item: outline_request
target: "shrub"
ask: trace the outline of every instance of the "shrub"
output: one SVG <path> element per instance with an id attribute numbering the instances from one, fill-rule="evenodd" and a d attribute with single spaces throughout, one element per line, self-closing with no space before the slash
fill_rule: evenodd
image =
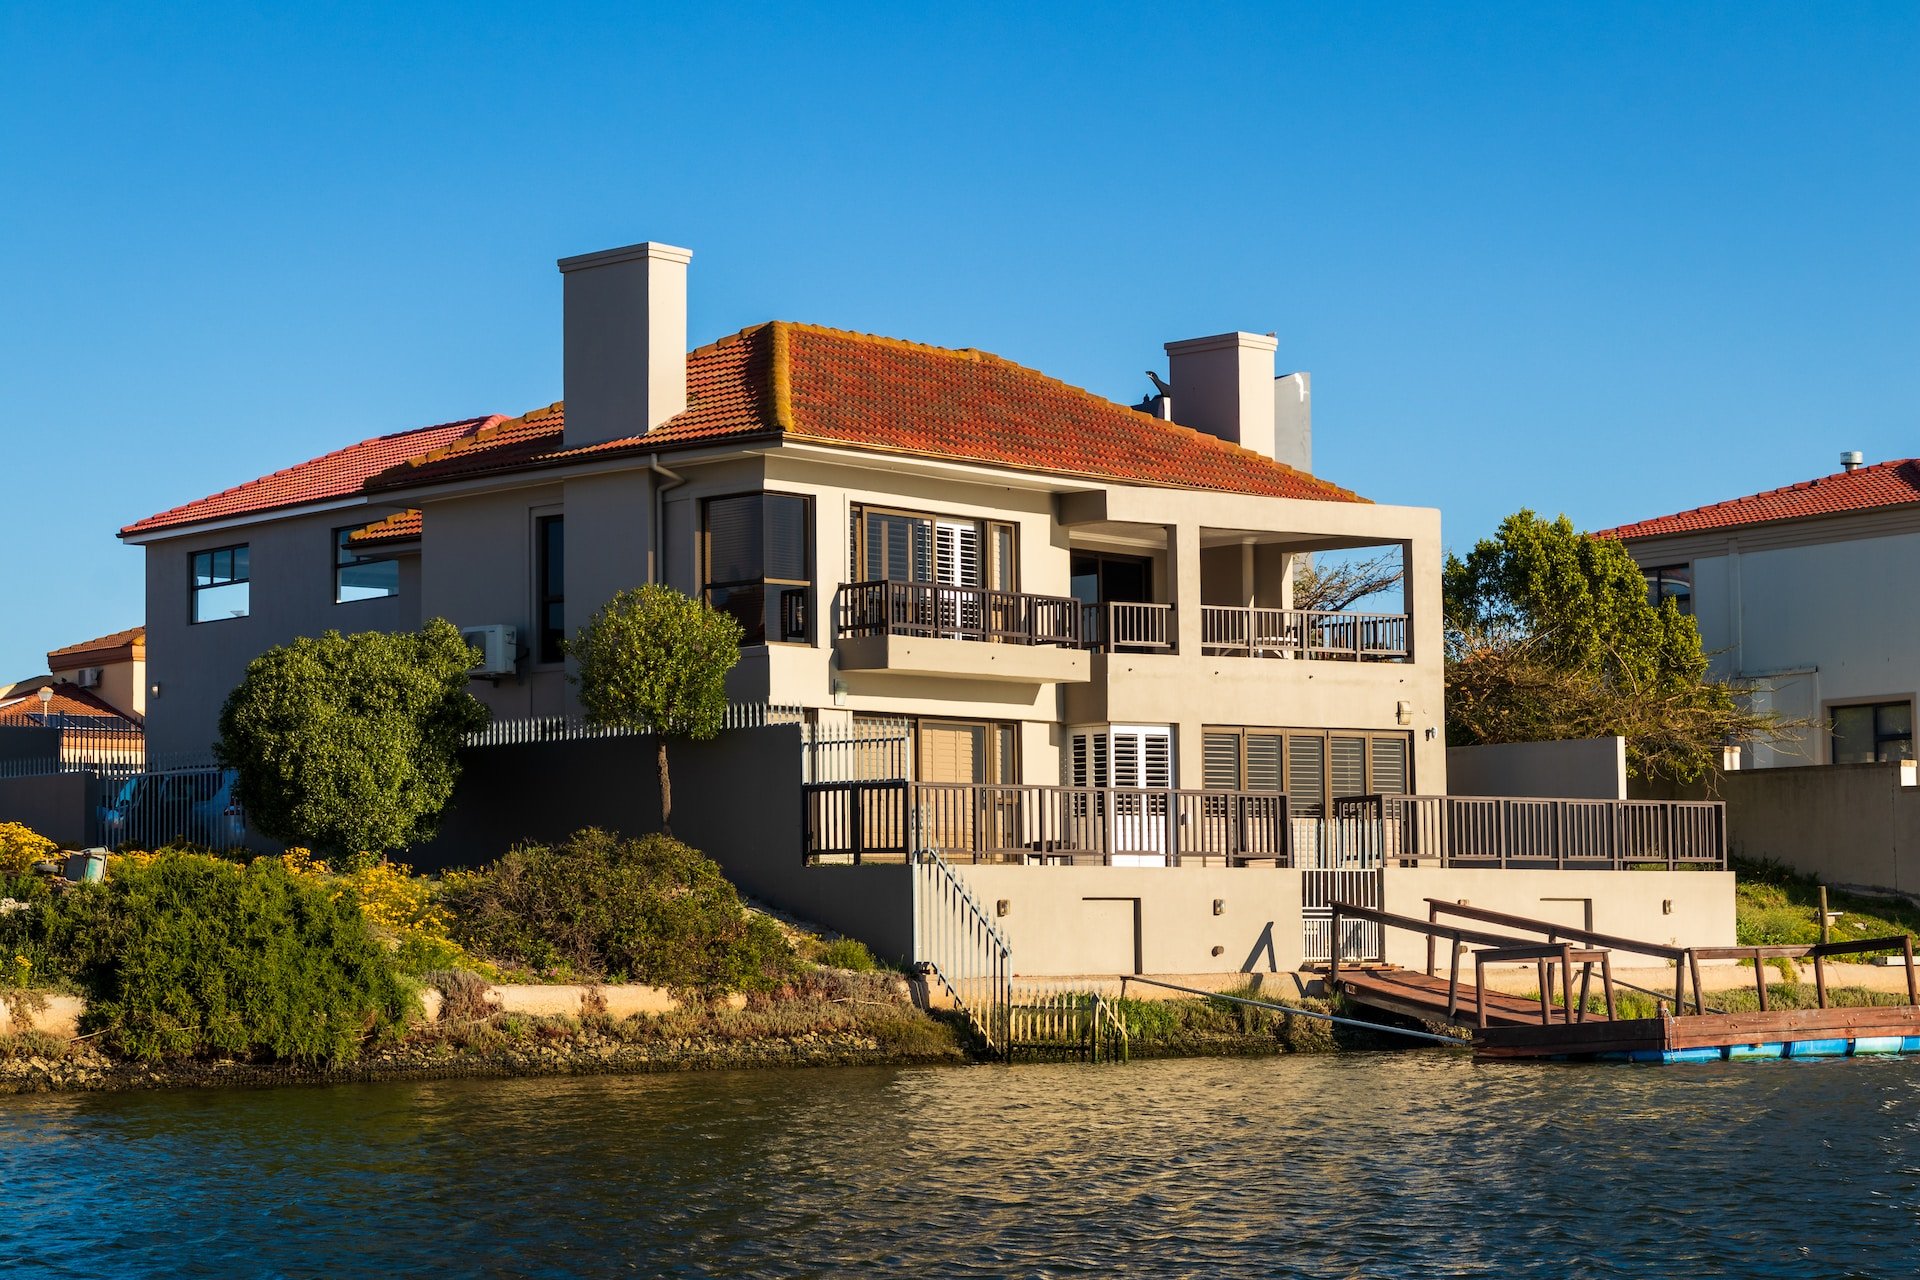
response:
<path id="1" fill-rule="evenodd" d="M 410 866 L 368 855 L 351 858 L 339 871 L 327 862 L 314 859 L 308 850 L 296 847 L 288 850 L 277 859 L 289 873 L 319 883 L 332 898 L 345 897 L 357 907 L 378 936 L 392 944 L 400 970 L 416 977 L 432 971 L 465 968 L 491 968 L 474 960 L 449 936 L 447 912 L 435 898 L 432 882 L 413 874 Z"/>
<path id="2" fill-rule="evenodd" d="M 21 875 L 27 873 L 33 863 L 47 857 L 57 850 L 55 842 L 38 834 L 23 824 L 12 822 L 0 822 L 0 875 Z"/>
<path id="3" fill-rule="evenodd" d="M 817 956 L 817 963 L 825 967 L 863 973 L 871 972 L 878 968 L 877 962 L 866 945 L 856 939 L 842 938 L 822 945 Z"/>
<path id="4" fill-rule="evenodd" d="M 207 1052 L 311 1062 L 351 1058 L 367 1037 L 396 1028 L 413 1003 L 387 948 L 375 937 L 354 901 L 288 871 L 278 859 L 261 859 L 246 867 L 203 855 L 166 851 L 139 859 L 118 859 L 106 884 L 81 886 L 56 896 L 15 879 L 8 889 L 29 894 L 30 908 L 0 919 L 0 945 L 34 960 L 40 972 L 71 978 L 88 994 L 88 1029 L 104 1032 L 103 1046 L 122 1055 L 151 1060 Z"/>
<path id="5" fill-rule="evenodd" d="M 677 989 L 705 992 L 765 989 L 778 983 L 794 966 L 793 950 L 772 920 L 748 913 L 717 865 L 698 851 L 663 834 L 631 839 L 588 828 L 556 846 L 520 845 L 485 869 L 445 877 L 455 940 L 502 964 L 587 978 L 624 978 Z"/>

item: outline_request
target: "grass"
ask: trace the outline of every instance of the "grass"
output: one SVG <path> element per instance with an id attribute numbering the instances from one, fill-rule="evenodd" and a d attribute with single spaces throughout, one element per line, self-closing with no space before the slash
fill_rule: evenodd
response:
<path id="1" fill-rule="evenodd" d="M 1731 864 L 1736 874 L 1736 937 L 1741 945 L 1806 945 L 1820 942 L 1818 879 L 1792 870 L 1774 862 L 1749 862 L 1736 859 Z M 1920 935 L 1920 909 L 1900 899 L 1869 896 L 1829 889 L 1828 910 L 1840 914 L 1831 927 L 1831 940 L 1863 939 L 1908 934 Z M 1882 955 L 1894 953 L 1885 949 L 1861 954 Z"/>

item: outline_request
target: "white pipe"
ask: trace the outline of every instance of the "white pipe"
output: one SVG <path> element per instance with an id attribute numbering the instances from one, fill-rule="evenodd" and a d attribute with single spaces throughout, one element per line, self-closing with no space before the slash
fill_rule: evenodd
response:
<path id="1" fill-rule="evenodd" d="M 653 496 L 654 518 L 653 545 L 651 558 L 652 566 L 652 579 L 656 584 L 667 585 L 664 558 L 664 493 L 687 483 L 683 477 L 660 465 L 657 452 L 649 456 L 648 469 L 657 477 L 664 477 L 670 482 L 664 485 L 657 482 Z"/>

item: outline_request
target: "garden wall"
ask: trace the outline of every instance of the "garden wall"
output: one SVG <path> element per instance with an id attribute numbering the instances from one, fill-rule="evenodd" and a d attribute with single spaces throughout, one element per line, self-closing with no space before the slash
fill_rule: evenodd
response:
<path id="1" fill-rule="evenodd" d="M 910 884 L 905 866 L 804 867 L 800 731 L 796 725 L 727 731 L 708 743 L 674 743 L 669 750 L 675 836 L 714 857 L 742 891 L 776 908 L 862 940 L 883 958 L 904 958 L 912 951 Z M 462 755 L 463 774 L 437 838 L 409 854 L 418 870 L 485 864 L 517 841 L 554 842 L 583 827 L 596 826 L 632 835 L 661 829 L 655 739 L 648 737 L 607 738 L 467 749 Z"/>

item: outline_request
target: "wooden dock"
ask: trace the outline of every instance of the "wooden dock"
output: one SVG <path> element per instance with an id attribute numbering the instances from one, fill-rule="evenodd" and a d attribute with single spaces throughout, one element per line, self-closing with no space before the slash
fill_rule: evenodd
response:
<path id="1" fill-rule="evenodd" d="M 1427 938 L 1427 972 L 1374 964 L 1355 966 L 1335 957 L 1328 969 L 1328 986 L 1349 1001 L 1386 1013 L 1469 1028 L 1477 1057 L 1505 1059 L 1578 1059 L 1681 1062 L 1920 1053 L 1920 980 L 1912 966 L 1912 939 L 1906 936 L 1795 946 L 1681 948 L 1431 899 L 1427 921 L 1348 903 L 1333 904 L 1334 938 L 1342 938 L 1342 919 L 1371 920 L 1387 928 L 1421 933 Z M 1894 1006 L 1830 1006 L 1823 967 L 1829 957 L 1894 948 L 1904 950 L 1907 960 L 1908 1003 Z M 1672 963 L 1676 979 L 1671 996 L 1658 992 L 1657 1017 L 1618 1017 L 1612 958 L 1617 953 Z M 1728 1012 L 1707 1007 L 1698 984 L 1701 960 L 1753 959 L 1759 1009 L 1751 1012 Z M 1766 960 L 1785 957 L 1813 962 L 1818 1008 L 1782 1010 L 1768 1008 Z M 1487 965 L 1531 964 L 1538 977 L 1537 995 L 1529 997 L 1492 991 L 1485 982 Z M 1439 951 L 1443 943 L 1451 952 L 1443 966 Z"/>

